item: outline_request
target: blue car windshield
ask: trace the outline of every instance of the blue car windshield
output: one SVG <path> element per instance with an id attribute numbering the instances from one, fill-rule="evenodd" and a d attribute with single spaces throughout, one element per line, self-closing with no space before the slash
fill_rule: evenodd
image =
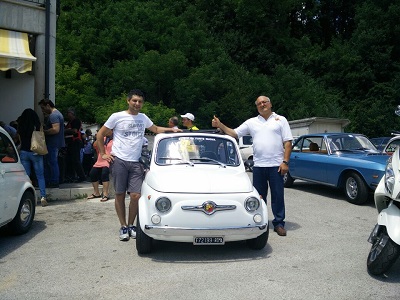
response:
<path id="1" fill-rule="evenodd" d="M 160 140 L 157 146 L 156 154 L 156 163 L 160 165 L 185 164 L 216 164 L 226 166 L 237 166 L 240 164 L 240 160 L 234 144 L 230 140 L 216 136 L 217 137 L 201 136 L 189 136 L 168 137 Z"/>
<path id="2" fill-rule="evenodd" d="M 327 140 L 330 145 L 331 150 L 334 151 L 347 151 L 345 150 L 352 151 L 359 150 L 376 152 L 378 151 L 374 145 L 373 145 L 369 139 L 364 136 L 358 135 L 342 135 L 340 136 L 329 136 Z"/>

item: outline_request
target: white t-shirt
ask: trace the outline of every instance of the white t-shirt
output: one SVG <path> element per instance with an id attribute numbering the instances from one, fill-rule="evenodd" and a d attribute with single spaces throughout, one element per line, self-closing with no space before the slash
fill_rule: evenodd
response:
<path id="1" fill-rule="evenodd" d="M 275 167 L 280 165 L 284 158 L 284 153 L 283 142 L 290 141 L 293 139 L 289 124 L 286 118 L 273 112 L 267 121 L 261 115 L 247 120 L 234 130 L 239 138 L 245 135 L 251 135 L 253 140 L 253 152 L 254 166 L 259 167 Z"/>
<path id="2" fill-rule="evenodd" d="M 139 113 L 136 115 L 132 115 L 122 110 L 121 112 L 113 113 L 104 124 L 105 127 L 113 130 L 113 142 L 111 154 L 123 160 L 137 162 L 141 156 L 143 140 L 145 129 L 151 127 L 153 123 L 145 114 Z"/>

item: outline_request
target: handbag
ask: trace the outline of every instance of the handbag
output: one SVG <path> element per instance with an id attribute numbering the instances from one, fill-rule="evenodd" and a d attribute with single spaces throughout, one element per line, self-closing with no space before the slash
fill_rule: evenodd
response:
<path id="1" fill-rule="evenodd" d="M 48 152 L 45 140 L 45 135 L 43 131 L 43 127 L 41 125 L 40 127 L 40 131 L 33 130 L 35 131 L 32 132 L 31 145 L 30 150 L 40 155 L 46 155 Z"/>

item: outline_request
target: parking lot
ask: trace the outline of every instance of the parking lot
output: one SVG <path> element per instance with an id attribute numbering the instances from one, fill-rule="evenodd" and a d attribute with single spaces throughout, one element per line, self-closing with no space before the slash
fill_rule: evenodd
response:
<path id="1" fill-rule="evenodd" d="M 270 229 L 270 237 L 266 248 L 260 251 L 249 250 L 244 242 L 233 243 L 222 246 L 196 246 L 185 244 L 158 242 L 153 254 L 146 256 L 138 256 L 135 247 L 135 241 L 122 242 L 118 241 L 118 224 L 113 201 L 103 203 L 93 200 L 54 201 L 47 207 L 38 207 L 33 228 L 27 235 L 17 237 L 9 236 L 5 230 L 0 231 L 0 299 L 218 299 L 397 299 L 400 291 L 400 261 L 385 276 L 374 278 L 366 272 L 366 260 L 370 246 L 367 239 L 376 219 L 377 214 L 372 203 L 362 206 L 355 206 L 345 201 L 341 192 L 337 190 L 303 182 L 296 182 L 295 188 L 286 189 L 286 204 L 288 237 L 279 237 Z"/>

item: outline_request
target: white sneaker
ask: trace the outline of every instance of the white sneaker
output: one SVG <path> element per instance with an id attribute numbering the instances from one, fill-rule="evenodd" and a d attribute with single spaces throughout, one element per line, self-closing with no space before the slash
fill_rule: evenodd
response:
<path id="1" fill-rule="evenodd" d="M 120 228 L 120 236 L 119 234 L 120 241 L 128 241 L 130 237 L 129 234 L 129 232 L 128 227 L 123 226 L 123 227 Z"/>
<path id="2" fill-rule="evenodd" d="M 41 201 L 41 206 L 44 207 L 48 205 L 48 203 L 45 197 L 41 197 L 40 203 Z"/>
<path id="3" fill-rule="evenodd" d="M 135 239 L 136 237 L 136 226 L 131 225 L 131 226 L 128 227 L 129 234 L 131 238 Z"/>

